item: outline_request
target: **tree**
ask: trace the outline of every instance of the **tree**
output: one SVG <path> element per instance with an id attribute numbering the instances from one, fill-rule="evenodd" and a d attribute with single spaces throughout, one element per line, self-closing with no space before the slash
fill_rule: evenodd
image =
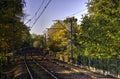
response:
<path id="1" fill-rule="evenodd" d="M 40 42 L 38 41 L 34 41 L 33 43 L 33 47 L 38 48 L 40 48 Z"/>
<path id="2" fill-rule="evenodd" d="M 54 24 L 48 31 L 48 47 L 49 47 L 51 51 L 56 52 L 58 52 L 66 50 L 67 47 L 65 43 L 67 43 L 68 40 L 67 35 L 68 33 L 64 27 L 58 22 Z"/>
<path id="3" fill-rule="evenodd" d="M 21 16 L 25 15 L 23 13 L 23 8 L 25 3 L 24 0 L 1 0 L 0 3 L 1 7 L 0 5 L 0 15 L 2 15 L 0 18 L 0 24 L 6 24 L 11 23 L 14 19 L 14 21 L 18 21 L 16 20 L 20 21 L 21 17 Z"/>
<path id="4" fill-rule="evenodd" d="M 84 42 L 85 50 L 84 54 L 88 55 L 89 56 L 103 58 L 119 58 L 119 55 L 120 51 L 119 53 L 120 49 L 119 51 L 120 46 L 118 45 L 120 42 L 120 26 L 119 28 L 120 24 L 120 21 L 118 21 L 120 13 L 119 8 L 120 10 L 120 1 L 118 0 L 92 0 L 90 1 L 92 2 L 88 3 L 89 7 L 88 6 L 89 14 L 84 16 L 82 23 L 82 25 L 83 33 L 81 37 Z"/>
<path id="5" fill-rule="evenodd" d="M 44 38 L 45 39 L 43 35 L 41 35 L 31 34 L 32 38 L 33 47 L 42 48 L 43 48 L 44 43 L 43 45 L 44 42 Z"/>
<path id="6" fill-rule="evenodd" d="M 70 20 L 71 18 L 67 18 L 63 21 L 59 21 L 54 24 L 48 31 L 48 45 L 51 51 L 55 53 L 55 54 L 62 55 L 63 59 L 65 59 L 66 62 L 66 58 L 71 57 L 69 56 L 70 54 L 70 29 L 69 31 L 70 27 Z M 73 35 L 72 40 L 73 45 L 72 43 L 73 51 L 72 49 L 74 57 L 75 58 L 77 58 L 77 54 L 78 56 L 80 52 L 82 46 L 80 38 L 79 38 L 82 32 L 81 27 L 81 26 L 77 24 L 77 19 L 73 17 L 72 16 L 72 32 L 73 30 L 72 37 Z M 67 61 L 69 61 L 68 58 Z"/>
<path id="7" fill-rule="evenodd" d="M 23 10 L 24 4 L 25 6 L 24 0 L 1 0 L 0 3 L 1 7 L 0 5 L 0 13 L 1 17 L 0 18 L 0 40 L 1 38 L 0 43 L 0 47 L 1 51 L 9 51 L 9 52 L 11 51 L 12 43 L 11 43 L 13 39 L 12 33 L 14 32 L 14 37 L 15 49 L 17 49 L 21 47 L 22 43 L 27 39 L 25 39 L 28 35 L 29 37 L 29 28 L 21 22 L 21 17 L 24 16 Z"/>

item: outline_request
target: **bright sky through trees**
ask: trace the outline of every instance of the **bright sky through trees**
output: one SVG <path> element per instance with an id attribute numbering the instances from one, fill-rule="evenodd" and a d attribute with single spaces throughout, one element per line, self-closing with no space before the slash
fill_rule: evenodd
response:
<path id="1" fill-rule="evenodd" d="M 69 16 L 70 17 L 74 16 L 79 20 L 78 23 L 80 23 L 81 15 L 87 13 L 87 7 L 85 6 L 87 6 L 86 2 L 87 4 L 88 0 L 52 0 L 48 6 L 39 19 L 31 30 L 31 33 L 41 34 L 54 23 L 53 20 L 59 20 L 63 19 L 62 20 Z M 25 22 L 32 18 L 38 9 L 41 5 L 43 0 L 25 0 L 26 2 L 26 6 L 24 10 L 27 15 L 28 15 L 25 20 Z M 45 0 L 42 6 L 37 15 L 32 21 L 27 24 L 28 26 L 32 26 L 32 25 L 34 21 L 38 16 L 44 8 L 47 3 L 50 0 Z"/>

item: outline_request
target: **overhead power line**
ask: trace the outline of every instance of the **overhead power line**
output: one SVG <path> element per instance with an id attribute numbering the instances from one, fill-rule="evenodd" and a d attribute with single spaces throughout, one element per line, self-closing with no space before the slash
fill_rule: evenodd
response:
<path id="1" fill-rule="evenodd" d="M 48 6 L 52 0 L 49 0 L 48 2 L 42 11 L 36 19 L 31 27 L 32 28 L 41 16 Z"/>
<path id="2" fill-rule="evenodd" d="M 74 15 L 81 13 L 86 10 L 88 9 L 84 9 L 82 10 L 81 10 L 72 14 L 71 15 L 71 16 Z M 69 14 L 69 16 L 70 16 L 70 15 Z"/>
<path id="3" fill-rule="evenodd" d="M 59 18 L 62 19 L 63 19 L 67 17 L 73 16 L 80 13 L 84 12 L 84 11 L 88 9 L 84 9 L 82 10 L 81 10 L 77 12 L 76 12 L 64 17 Z"/>
<path id="4" fill-rule="evenodd" d="M 36 12 L 35 13 L 33 17 L 26 22 L 25 24 L 29 23 L 30 21 L 34 19 L 34 17 L 36 17 L 38 13 L 42 7 L 44 3 L 45 0 L 43 0 L 40 6 Z"/>

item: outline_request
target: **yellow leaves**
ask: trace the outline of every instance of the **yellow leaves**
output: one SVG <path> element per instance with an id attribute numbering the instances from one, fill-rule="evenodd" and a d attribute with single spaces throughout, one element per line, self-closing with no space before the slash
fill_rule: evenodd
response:
<path id="1" fill-rule="evenodd" d="M 61 50 L 62 50 L 67 47 L 68 43 L 69 45 L 69 39 L 68 41 L 67 35 L 65 30 L 61 30 L 57 31 L 52 37 L 51 40 L 55 46 L 61 48 Z"/>
<path id="2" fill-rule="evenodd" d="M 8 45 L 6 41 L 1 41 L 1 43 L 0 47 L 4 49 L 4 50 L 8 50 L 10 46 Z"/>
<path id="3" fill-rule="evenodd" d="M 111 35 L 110 31 L 107 31 L 107 32 L 106 36 L 111 37 Z"/>
<path id="4" fill-rule="evenodd" d="M 40 47 L 40 42 L 38 41 L 34 41 L 33 46 L 33 47 L 38 48 Z"/>
<path id="5" fill-rule="evenodd" d="M 64 30 L 62 30 L 58 31 L 53 37 L 53 40 L 58 41 L 63 40 L 61 39 L 65 38 L 66 35 Z"/>

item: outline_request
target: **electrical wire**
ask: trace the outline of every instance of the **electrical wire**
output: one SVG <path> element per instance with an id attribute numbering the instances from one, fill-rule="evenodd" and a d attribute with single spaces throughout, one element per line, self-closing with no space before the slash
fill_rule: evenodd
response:
<path id="1" fill-rule="evenodd" d="M 33 27 L 38 20 L 44 12 L 52 0 L 49 0 L 48 2 L 42 11 L 36 19 L 31 27 L 32 29 Z"/>
<path id="2" fill-rule="evenodd" d="M 28 23 L 34 19 L 34 17 L 36 17 L 38 13 L 42 7 L 44 3 L 45 0 L 43 0 L 40 6 L 36 12 L 35 12 L 34 16 L 30 19 L 24 24 L 27 24 Z"/>
<path id="3" fill-rule="evenodd" d="M 64 17 L 59 18 L 62 19 L 72 16 L 76 15 L 85 11 L 86 10 L 88 9 L 84 9 L 82 10 L 81 10 L 77 12 L 76 12 Z"/>
<path id="4" fill-rule="evenodd" d="M 84 9 L 82 10 L 81 10 L 72 14 L 65 17 L 63 17 L 60 19 L 66 18 L 70 16 L 72 16 L 82 12 L 88 9 Z M 61 20 L 54 20 L 52 21 L 56 21 L 62 25 L 60 26 L 63 26 L 67 31 L 71 31 L 70 30 L 66 28 L 66 26 L 62 24 Z"/>

